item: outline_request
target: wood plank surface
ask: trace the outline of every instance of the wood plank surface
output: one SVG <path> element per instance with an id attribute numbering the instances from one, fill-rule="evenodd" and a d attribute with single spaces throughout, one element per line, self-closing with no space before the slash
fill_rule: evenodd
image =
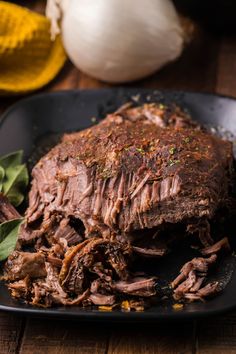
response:
<path id="1" fill-rule="evenodd" d="M 12 354 L 16 353 L 20 350 L 22 337 L 24 332 L 25 323 L 25 319 L 24 318 L 1 312 L 0 315 L 0 353 L 3 354 Z"/>
<path id="2" fill-rule="evenodd" d="M 28 319 L 0 312 L 0 354 L 10 353 L 33 354 L 50 353 L 61 354 L 66 353 L 128 354 L 171 353 L 223 354 L 229 354 L 236 353 L 236 313 L 194 323 L 166 324 L 156 324 L 151 326 L 114 324 L 92 325 L 68 321 L 64 321 L 36 319 Z M 194 42 L 186 48 L 180 59 L 164 68 L 160 71 L 145 79 L 125 86 L 188 90 L 197 91 L 215 92 L 236 97 L 236 38 L 221 38 L 199 31 Z M 56 79 L 40 91 L 44 92 L 82 88 L 91 88 L 110 87 L 111 85 L 104 83 L 90 77 L 76 69 L 69 60 Z M 44 0 L 19 0 L 15 3 L 22 4 L 43 14 L 45 4 Z M 20 98 L 20 97 L 0 98 L 0 113 Z"/>
<path id="3" fill-rule="evenodd" d="M 222 94 L 236 97 L 236 84 L 235 80 L 236 76 L 236 38 L 234 37 L 232 38 L 222 38 L 220 42 L 220 46 L 219 50 L 218 59 L 217 78 L 215 92 Z"/>
<path id="4" fill-rule="evenodd" d="M 108 354 L 129 354 L 133 353 L 138 354 L 157 354 L 155 353 L 172 354 L 183 353 L 187 354 L 192 353 L 194 349 L 193 346 L 195 342 L 195 338 L 194 323 L 182 324 L 179 327 L 172 323 L 173 324 L 157 324 L 146 326 L 130 326 L 130 328 L 125 328 L 117 330 L 113 330 L 109 341 L 108 350 Z"/>
<path id="5" fill-rule="evenodd" d="M 198 326 L 198 330 L 196 340 L 196 354 L 226 354 L 236 354 L 236 314 L 231 314 L 231 315 L 214 318 L 206 321 L 199 321 Z"/>
<path id="6" fill-rule="evenodd" d="M 67 354 L 102 354 L 106 353 L 108 340 L 109 330 L 104 331 L 103 327 L 74 322 L 74 321 L 51 320 L 29 319 L 26 325 L 24 335 L 22 339 L 21 346 L 19 353 L 24 354 Z"/>

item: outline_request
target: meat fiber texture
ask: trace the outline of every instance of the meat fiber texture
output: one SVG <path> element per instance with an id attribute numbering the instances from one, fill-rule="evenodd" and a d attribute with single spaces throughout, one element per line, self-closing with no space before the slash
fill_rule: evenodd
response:
<path id="1" fill-rule="evenodd" d="M 187 224 L 200 219 L 211 219 L 218 208 L 225 203 L 228 195 L 233 159 L 231 143 L 220 139 L 203 131 L 178 110 L 161 109 L 154 103 L 137 108 L 124 109 L 110 115 L 97 125 L 83 131 L 64 136 L 62 142 L 41 159 L 34 168 L 32 174 L 33 180 L 29 200 L 29 207 L 26 216 L 28 226 L 43 217 L 43 224 L 52 216 L 58 214 L 66 219 L 75 218 L 82 221 L 87 236 L 95 235 L 105 237 L 115 234 L 128 234 L 137 230 L 148 229 L 167 224 L 183 222 Z"/>
<path id="2" fill-rule="evenodd" d="M 204 247 L 210 247 L 213 242 L 210 233 L 210 222 L 214 217 L 217 210 L 228 203 L 233 171 L 233 161 L 232 144 L 208 133 L 201 128 L 176 106 L 169 107 L 157 104 L 145 104 L 139 107 L 130 107 L 126 105 L 96 125 L 80 132 L 64 135 L 61 143 L 55 147 L 37 163 L 32 172 L 32 185 L 29 197 L 29 205 L 19 237 L 19 249 L 29 245 L 34 247 L 36 254 L 40 253 L 40 261 L 45 263 L 42 274 L 29 285 L 29 275 L 18 277 L 19 267 L 15 268 L 24 257 L 30 260 L 32 255 L 23 256 L 21 250 L 9 257 L 6 267 L 7 279 L 19 281 L 9 285 L 14 297 L 22 297 L 34 304 L 50 306 L 54 303 L 67 304 L 115 304 L 117 292 L 142 297 L 155 296 L 155 278 L 141 278 L 129 272 L 129 265 L 134 254 L 138 257 L 163 257 L 177 232 L 171 231 L 181 225 L 184 235 L 197 232 Z M 195 276 L 198 287 L 190 286 L 199 292 L 201 284 Z M 163 230 L 170 231 L 163 234 Z"/>

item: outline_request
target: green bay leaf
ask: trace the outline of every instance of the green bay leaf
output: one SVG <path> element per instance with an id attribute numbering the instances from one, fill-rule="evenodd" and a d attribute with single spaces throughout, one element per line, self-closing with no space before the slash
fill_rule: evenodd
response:
<path id="1" fill-rule="evenodd" d="M 20 205 L 24 198 L 24 194 L 23 193 L 25 190 L 28 184 L 29 180 L 28 172 L 25 164 L 21 165 L 20 165 L 13 167 L 11 166 L 5 169 L 5 178 L 3 184 L 2 190 L 4 194 L 8 197 L 9 201 L 15 206 L 16 206 Z"/>
<path id="2" fill-rule="evenodd" d="M 0 166 L 4 168 L 5 169 L 10 167 L 14 167 L 18 165 L 22 164 L 23 155 L 23 151 L 21 150 L 17 151 L 0 157 Z"/>
<path id="3" fill-rule="evenodd" d="M 23 155 L 23 151 L 21 150 L 0 157 L 0 192 L 7 196 L 10 202 L 15 206 L 19 206 L 24 199 L 24 193 L 28 184 L 29 180 L 28 172 L 25 164 L 22 164 Z"/>
<path id="4" fill-rule="evenodd" d="M 17 242 L 18 236 L 19 228 L 23 220 L 24 219 L 12 219 L 14 220 L 7 221 L 1 224 L 0 225 L 0 261 L 4 260 L 5 259 L 12 253 L 15 248 Z"/>
<path id="5" fill-rule="evenodd" d="M 0 193 L 2 191 L 4 178 L 5 176 L 5 172 L 4 168 L 0 166 Z"/>

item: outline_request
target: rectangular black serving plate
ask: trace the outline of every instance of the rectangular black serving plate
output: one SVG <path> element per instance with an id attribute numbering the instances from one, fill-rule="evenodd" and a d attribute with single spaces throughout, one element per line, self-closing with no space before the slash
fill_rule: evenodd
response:
<path id="1" fill-rule="evenodd" d="M 0 119 L 0 155 L 20 149 L 24 150 L 26 161 L 31 157 L 45 152 L 45 148 L 36 148 L 40 144 L 48 145 L 48 137 L 55 143 L 57 137 L 64 132 L 79 130 L 86 128 L 94 124 L 95 118 L 101 119 L 108 113 L 112 112 L 127 101 L 132 101 L 136 104 L 141 104 L 145 102 L 159 102 L 165 104 L 175 103 L 188 111 L 195 120 L 207 125 L 219 126 L 236 137 L 236 100 L 231 98 L 208 94 L 184 92 L 156 91 L 145 89 L 129 89 L 117 88 L 111 89 L 68 91 L 37 95 L 21 100 L 10 108 Z M 97 321 L 101 320 L 147 322 L 154 321 L 190 319 L 219 314 L 236 308 L 236 272 L 234 272 L 236 262 L 234 256 L 230 255 L 222 258 L 214 277 L 226 286 L 223 292 L 216 297 L 204 303 L 198 302 L 187 304 L 179 311 L 173 310 L 173 301 L 169 300 L 155 304 L 143 312 L 124 312 L 117 310 L 110 312 L 102 312 L 94 308 L 62 307 L 43 309 L 24 304 L 12 299 L 4 283 L 0 282 L 0 309 L 21 314 L 48 317 L 55 316 L 59 318 L 72 318 L 85 321 Z M 161 278 L 165 277 L 168 282 L 177 275 L 180 268 L 186 261 L 197 255 L 196 251 L 182 246 L 166 257 L 158 261 L 147 262 L 142 265 L 149 274 L 154 274 Z M 232 244 L 236 227 L 236 222 L 231 224 L 225 232 L 230 235 Z"/>

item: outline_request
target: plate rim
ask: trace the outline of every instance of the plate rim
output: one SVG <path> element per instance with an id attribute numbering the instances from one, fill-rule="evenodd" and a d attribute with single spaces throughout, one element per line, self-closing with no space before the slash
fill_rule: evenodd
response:
<path id="1" fill-rule="evenodd" d="M 191 312 L 182 312 L 181 310 L 177 310 L 172 312 L 163 313 L 151 312 L 138 312 L 132 311 L 128 312 L 124 311 L 89 311 L 89 310 L 77 312 L 79 311 L 66 312 L 66 306 L 51 308 L 22 308 L 13 306 L 5 305 L 0 304 L 0 311 L 2 311 L 19 315 L 39 317 L 41 318 L 45 317 L 49 317 L 65 319 L 69 319 L 69 318 L 80 321 L 81 320 L 90 322 L 110 320 L 114 322 L 119 322 L 123 321 L 132 322 L 150 322 L 179 321 L 194 320 L 212 317 L 216 317 L 228 313 L 236 308 L 236 302 L 235 305 L 215 310 L 208 310 L 207 312 L 203 310 Z M 58 311 L 61 307 L 65 312 Z"/>
<path id="2" fill-rule="evenodd" d="M 198 95 L 208 97 L 218 98 L 232 101 L 236 101 L 236 97 L 222 94 L 209 92 L 205 91 L 183 90 L 150 88 L 141 87 L 139 88 L 134 86 L 130 87 L 118 86 L 117 87 L 105 88 L 93 88 L 77 89 L 61 90 L 50 92 L 42 92 L 30 95 L 26 97 L 21 98 L 16 102 L 10 105 L 0 116 L 0 129 L 2 124 L 7 117 L 11 112 L 13 110 L 17 109 L 18 105 L 24 104 L 32 101 L 46 97 L 50 97 L 63 95 L 67 95 L 86 92 L 85 93 L 91 92 L 95 93 L 99 91 L 100 92 L 113 92 L 115 93 L 121 91 L 127 91 L 154 92 L 162 94 L 162 93 L 182 95 L 185 94 Z"/>

